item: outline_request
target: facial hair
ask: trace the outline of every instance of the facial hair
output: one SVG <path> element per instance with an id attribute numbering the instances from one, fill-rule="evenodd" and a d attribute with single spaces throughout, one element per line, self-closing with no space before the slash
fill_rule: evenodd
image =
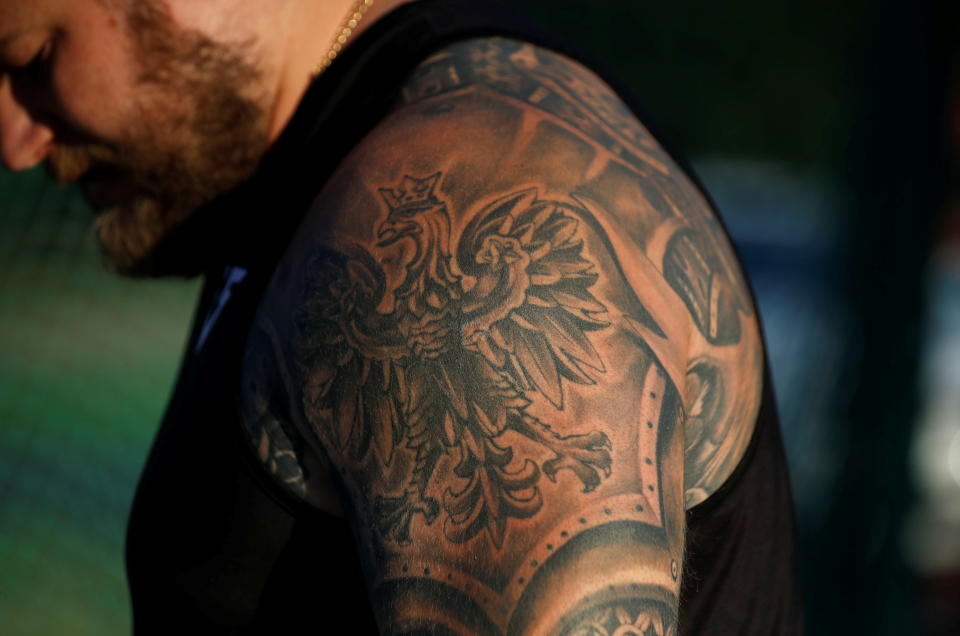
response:
<path id="1" fill-rule="evenodd" d="M 139 73 L 137 80 L 138 96 L 131 122 L 121 140 L 113 144 L 97 143 L 61 146 L 48 158 L 52 173 L 61 180 L 79 179 L 98 215 L 94 224 L 105 259 L 118 272 L 133 276 L 156 276 L 168 273 L 155 257 L 158 245 L 199 209 L 247 179 L 254 171 L 267 146 L 265 110 L 251 88 L 258 86 L 261 75 L 251 56 L 252 44 L 218 44 L 203 34 L 177 26 L 163 1 L 153 0 L 130 3 L 127 8 L 127 27 Z"/>

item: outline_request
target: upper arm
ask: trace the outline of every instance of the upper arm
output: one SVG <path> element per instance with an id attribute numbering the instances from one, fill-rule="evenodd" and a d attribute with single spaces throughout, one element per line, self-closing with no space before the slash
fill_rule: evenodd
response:
<path id="1" fill-rule="evenodd" d="M 758 403 L 760 347 L 749 299 L 725 240 L 699 193 L 612 93 L 587 71 L 553 54 L 506 40 L 477 40 L 456 45 L 427 61 L 410 80 L 400 106 L 347 158 L 320 198 L 277 274 L 250 340 L 244 407 L 248 429 L 277 476 L 320 506 L 325 465 L 343 486 L 345 511 L 355 527 L 381 629 L 387 632 L 603 634 L 630 622 L 643 634 L 675 633 L 683 552 L 685 493 L 693 503 L 719 487 L 743 451 Z"/>

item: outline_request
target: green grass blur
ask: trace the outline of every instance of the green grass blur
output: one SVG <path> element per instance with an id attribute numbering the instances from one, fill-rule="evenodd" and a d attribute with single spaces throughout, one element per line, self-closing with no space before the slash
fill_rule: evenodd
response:
<path id="1" fill-rule="evenodd" d="M 135 485 L 173 380 L 197 289 L 196 283 L 173 281 L 143 283 L 121 279 L 104 268 L 89 228 L 91 217 L 74 191 L 50 183 L 39 170 L 25 175 L 0 174 L 0 472 L 0 632 L 13 636 L 64 634 L 79 636 L 129 633 L 130 613 L 122 562 L 125 522 Z"/>

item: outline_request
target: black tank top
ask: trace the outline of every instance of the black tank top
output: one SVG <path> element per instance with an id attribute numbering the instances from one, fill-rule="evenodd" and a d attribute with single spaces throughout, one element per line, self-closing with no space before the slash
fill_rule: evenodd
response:
<path id="1" fill-rule="evenodd" d="M 309 89 L 289 125 L 266 157 L 254 178 L 198 215 L 161 249 L 184 263 L 184 272 L 203 264 L 207 276 L 175 390 L 141 476 L 128 526 L 126 559 L 136 635 L 182 632 L 276 634 L 307 627 L 312 633 L 339 633 L 346 620 L 351 634 L 376 633 L 351 533 L 345 522 L 308 507 L 271 482 L 244 437 L 237 406 L 244 346 L 254 313 L 276 265 L 301 218 L 342 158 L 389 112 L 407 75 L 418 63 L 443 46 L 472 37 L 505 36 L 535 42 L 584 61 L 582 56 L 546 37 L 491 3 L 472 0 L 422 0 L 400 7 L 370 27 Z M 687 512 L 687 548 L 680 608 L 681 634 L 797 634 L 801 632 L 791 496 L 774 400 L 767 375 L 756 432 L 737 470 L 714 495 Z M 204 254 L 204 263 L 183 261 L 184 253 Z M 605 77 L 629 103 L 629 93 Z M 647 125 L 650 120 L 633 104 L 629 104 Z"/>

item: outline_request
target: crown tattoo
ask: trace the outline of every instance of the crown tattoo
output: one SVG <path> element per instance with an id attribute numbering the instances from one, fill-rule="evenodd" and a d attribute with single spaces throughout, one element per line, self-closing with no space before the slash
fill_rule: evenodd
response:
<path id="1" fill-rule="evenodd" d="M 419 208 L 441 203 L 434 194 L 434 190 L 442 173 L 438 172 L 422 179 L 409 176 L 405 176 L 399 185 L 395 188 L 380 188 L 380 193 L 391 211 L 401 208 Z"/>

